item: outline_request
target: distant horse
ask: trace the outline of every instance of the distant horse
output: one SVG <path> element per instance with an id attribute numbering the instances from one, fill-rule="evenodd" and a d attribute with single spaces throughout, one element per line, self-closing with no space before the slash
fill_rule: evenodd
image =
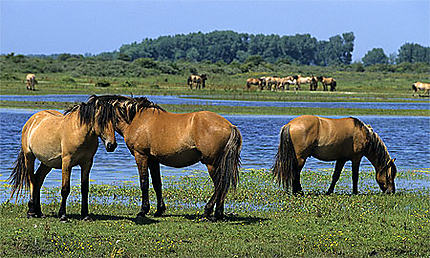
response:
<path id="1" fill-rule="evenodd" d="M 416 82 L 412 84 L 412 88 L 414 92 L 413 92 L 412 96 L 413 96 L 419 91 L 424 91 L 424 95 L 430 95 L 430 83 L 428 83 Z M 421 94 L 420 96 L 422 96 Z"/>
<path id="2" fill-rule="evenodd" d="M 310 84 L 312 80 L 312 77 L 302 77 L 301 75 L 300 75 L 293 76 L 294 79 L 296 83 L 296 88 L 294 89 L 299 90 L 301 89 L 301 85 L 304 84 Z"/>
<path id="3" fill-rule="evenodd" d="M 187 84 L 191 90 L 194 84 L 196 89 L 198 88 L 198 89 L 202 88 L 200 87 L 205 88 L 205 81 L 207 80 L 207 76 L 206 74 L 203 74 L 199 75 L 190 75 L 187 80 Z"/>
<path id="4" fill-rule="evenodd" d="M 28 204 L 29 209 L 27 213 L 28 217 L 42 217 L 40 202 L 40 190 L 46 176 L 53 168 L 62 169 L 61 207 L 58 214 L 61 220 L 67 220 L 66 213 L 66 203 L 70 190 L 70 176 L 72 167 L 79 165 L 81 169 L 82 201 L 81 212 L 82 218 L 88 219 L 88 208 L 89 174 L 98 145 L 98 136 L 103 140 L 107 152 L 113 152 L 117 145 L 115 137 L 113 107 L 106 102 L 100 100 L 96 96 L 92 96 L 87 103 L 78 104 L 65 111 L 64 115 L 57 111 L 47 110 L 36 113 L 26 122 L 22 130 L 21 149 L 10 177 L 12 188 L 11 199 L 15 193 L 19 193 L 23 187 L 30 188 L 30 200 Z M 34 174 L 34 164 L 36 158 L 40 161 L 40 165 Z"/>
<path id="5" fill-rule="evenodd" d="M 260 87 L 261 91 L 262 89 L 261 80 L 257 78 L 249 78 L 248 80 L 247 78 L 246 85 L 247 89 L 249 90 L 252 85 L 256 85 L 256 86 Z"/>
<path id="6" fill-rule="evenodd" d="M 395 188 L 394 179 L 396 175 L 397 169 L 394 163 L 395 159 L 391 158 L 385 145 L 377 133 L 375 133 L 371 127 L 366 125 L 357 118 L 351 118 L 332 119 L 308 115 L 304 115 L 294 119 L 282 127 L 280 134 L 280 142 L 275 163 L 273 167 L 273 173 L 278 183 L 289 189 L 292 187 L 292 193 L 298 193 L 302 191 L 300 180 L 300 173 L 308 157 L 312 156 L 323 161 L 336 161 L 335 169 L 333 175 L 331 184 L 326 194 L 333 193 L 334 188 L 346 161 L 352 160 L 352 171 L 353 191 L 354 195 L 358 193 L 358 182 L 359 168 L 362 157 L 365 156 L 372 164 L 375 168 L 376 172 L 376 180 L 383 192 L 388 193 L 395 193 Z"/>
<path id="7" fill-rule="evenodd" d="M 29 90 L 33 90 L 34 92 L 35 88 L 35 84 L 37 84 L 37 82 L 36 78 L 34 74 L 27 74 L 26 79 L 26 89 Z"/>
<path id="8" fill-rule="evenodd" d="M 281 78 L 279 82 L 279 89 L 286 90 L 284 89 L 289 90 L 289 86 L 295 84 L 294 78 L 291 76 L 286 76 L 288 77 Z"/>
<path id="9" fill-rule="evenodd" d="M 318 85 L 318 81 L 316 77 L 312 76 L 311 78 L 310 85 L 310 91 L 317 91 Z"/>
<path id="10" fill-rule="evenodd" d="M 142 206 L 138 216 L 145 216 L 150 210 L 148 194 L 148 186 L 149 182 L 148 167 L 151 174 L 152 182 L 157 198 L 157 210 L 154 216 L 161 216 L 166 209 L 162 196 L 162 186 L 160 174 L 160 163 L 167 166 L 179 168 L 189 166 L 198 162 L 204 163 L 214 184 L 214 193 L 205 207 L 204 216 L 210 217 L 216 203 L 215 218 L 220 220 L 223 216 L 224 202 L 230 186 L 236 187 L 238 181 L 240 161 L 240 154 L 242 143 L 242 137 L 238 128 L 219 115 L 212 112 L 205 111 L 181 114 L 170 113 L 143 97 L 137 98 L 131 98 L 120 96 L 101 96 L 110 99 L 118 119 L 116 125 L 116 131 L 123 136 L 127 146 L 131 153 L 135 158 L 138 169 L 142 194 Z"/>
<path id="11" fill-rule="evenodd" d="M 330 91 L 336 91 L 336 80 L 334 78 L 324 77 L 322 76 L 318 76 L 320 77 L 317 77 L 319 82 L 320 81 L 323 85 L 324 92 L 328 90 L 327 85 L 330 85 Z"/>

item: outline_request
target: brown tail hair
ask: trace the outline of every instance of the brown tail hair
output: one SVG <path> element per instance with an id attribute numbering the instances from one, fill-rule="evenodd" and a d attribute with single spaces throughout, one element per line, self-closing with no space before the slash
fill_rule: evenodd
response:
<path id="1" fill-rule="evenodd" d="M 12 186 L 12 190 L 10 198 L 12 198 L 15 193 L 17 193 L 17 198 L 18 196 L 24 186 L 27 190 L 30 184 L 29 180 L 28 171 L 25 164 L 25 158 L 23 150 L 22 151 L 22 147 L 15 162 L 13 170 L 9 178 L 10 183 Z"/>
<path id="2" fill-rule="evenodd" d="M 218 193 L 218 198 L 224 199 L 227 194 L 230 187 L 236 188 L 237 184 L 239 180 L 239 169 L 241 165 L 240 153 L 242 146 L 242 138 L 241 134 L 239 130 L 236 126 L 232 126 L 232 128 L 229 139 L 227 143 L 224 148 L 223 152 L 218 158 L 217 163 L 216 161 L 217 166 L 215 172 L 216 177 L 215 184 L 215 192 Z"/>
<path id="3" fill-rule="evenodd" d="M 292 187 L 293 179 L 297 176 L 298 170 L 297 171 L 298 163 L 294 148 L 290 135 L 290 126 L 289 125 L 282 127 L 280 134 L 280 142 L 277 153 L 275 158 L 275 162 L 272 168 L 274 178 L 275 178 L 279 185 L 281 185 L 285 188 L 288 189 Z"/>

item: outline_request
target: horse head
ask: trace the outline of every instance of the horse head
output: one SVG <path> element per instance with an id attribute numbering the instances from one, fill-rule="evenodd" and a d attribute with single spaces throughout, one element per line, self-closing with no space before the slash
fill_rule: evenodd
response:
<path id="1" fill-rule="evenodd" d="M 98 97 L 94 95 L 88 99 L 88 105 L 93 105 L 95 110 L 94 123 L 94 133 L 100 137 L 105 147 L 107 152 L 112 152 L 116 149 L 117 145 L 115 134 L 115 121 L 116 121 L 114 109 L 108 99 L 104 97 Z"/>
<path id="2" fill-rule="evenodd" d="M 394 180 L 396 176 L 397 171 L 397 167 L 394 163 L 395 159 L 390 159 L 387 164 L 378 171 L 377 170 L 376 179 L 380 187 L 383 192 L 388 194 L 395 193 L 395 185 Z"/>

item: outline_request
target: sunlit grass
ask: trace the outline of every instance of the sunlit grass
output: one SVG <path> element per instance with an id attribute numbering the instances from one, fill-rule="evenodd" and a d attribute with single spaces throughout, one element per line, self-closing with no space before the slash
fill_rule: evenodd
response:
<path id="1" fill-rule="evenodd" d="M 80 221 L 80 188 L 73 186 L 68 207 L 69 223 L 61 223 L 55 215 L 59 208 L 60 188 L 44 188 L 42 195 L 45 201 L 41 208 L 48 217 L 40 219 L 29 219 L 25 217 L 27 207 L 24 202 L 0 204 L 0 257 L 29 256 L 46 256 L 50 257 L 67 256 L 125 256 L 129 257 L 144 256 L 210 256 L 214 257 L 227 256 L 373 256 L 430 256 L 430 247 L 427 240 L 430 235 L 430 176 L 429 169 L 399 171 L 397 194 L 387 195 L 381 193 L 374 178 L 374 172 L 370 170 L 360 171 L 359 195 L 351 195 L 351 171 L 344 170 L 333 195 L 324 195 L 330 182 L 331 169 L 308 170 L 302 171 L 302 183 L 305 194 L 300 196 L 291 196 L 273 182 L 271 173 L 266 170 L 247 169 L 240 172 L 240 185 L 226 197 L 226 220 L 214 223 L 206 220 L 202 217 L 204 205 L 212 193 L 213 185 L 205 171 L 195 171 L 185 176 L 163 178 L 163 191 L 167 207 L 166 216 L 154 219 L 155 205 L 155 195 L 150 188 L 151 209 L 149 216 L 143 219 L 135 219 L 140 206 L 140 191 L 137 182 L 113 185 L 92 185 L 90 191 L 90 209 L 94 222 Z M 421 186 L 412 189 L 402 183 L 403 179 Z M 2 186 L 2 191 L 8 191 L 8 186 Z"/>

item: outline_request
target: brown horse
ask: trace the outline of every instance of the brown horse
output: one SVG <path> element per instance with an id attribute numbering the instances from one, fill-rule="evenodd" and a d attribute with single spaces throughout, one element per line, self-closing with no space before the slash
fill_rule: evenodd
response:
<path id="1" fill-rule="evenodd" d="M 311 78 L 310 85 L 310 91 L 317 91 L 318 85 L 318 81 L 316 77 L 312 76 Z"/>
<path id="2" fill-rule="evenodd" d="M 66 201 L 70 191 L 70 176 L 72 167 L 77 165 L 81 166 L 82 201 L 81 212 L 82 218 L 88 219 L 88 206 L 89 174 L 98 145 L 98 136 L 103 140 L 107 152 L 113 152 L 117 145 L 115 137 L 113 107 L 107 102 L 100 100 L 97 96 L 92 96 L 87 103 L 78 104 L 65 111 L 64 115 L 57 111 L 51 110 L 42 111 L 35 114 L 26 122 L 22 130 L 21 149 L 10 178 L 12 186 L 11 199 L 15 193 L 19 193 L 23 187 L 30 188 L 30 200 L 28 204 L 28 217 L 42 217 L 40 202 L 40 190 L 46 176 L 53 168 L 62 169 L 62 187 L 61 191 L 62 201 L 58 216 L 63 220 L 67 220 L 66 213 Z M 40 161 L 40 165 L 34 174 L 34 164 L 36 158 Z"/>
<path id="3" fill-rule="evenodd" d="M 219 219 L 223 217 L 224 202 L 230 186 L 237 187 L 240 162 L 240 154 L 242 143 L 242 137 L 238 128 L 222 117 L 212 112 L 205 111 L 181 114 L 170 113 L 143 97 L 137 98 L 131 98 L 120 96 L 102 96 L 111 102 L 117 115 L 116 131 L 123 136 L 127 146 L 136 161 L 140 179 L 140 185 L 142 192 L 142 206 L 138 216 L 144 216 L 148 213 L 150 208 L 148 194 L 148 187 L 149 181 L 148 168 L 151 174 L 152 182 L 157 198 L 157 210 L 154 216 L 161 216 L 166 209 L 162 196 L 162 186 L 160 174 L 160 163 L 164 165 L 179 168 L 189 166 L 198 162 L 204 163 L 214 184 L 214 193 L 205 207 L 205 216 L 210 217 L 216 203 L 215 218 Z"/>
<path id="4" fill-rule="evenodd" d="M 326 86 L 330 85 L 330 91 L 336 91 L 336 88 L 337 84 L 335 79 L 327 77 L 320 76 L 316 78 L 323 84 L 323 86 L 324 91 L 326 91 L 328 90 L 328 87 Z"/>
<path id="5" fill-rule="evenodd" d="M 332 119 L 308 115 L 304 115 L 294 119 L 282 127 L 280 134 L 280 142 L 276 159 L 273 169 L 273 173 L 278 182 L 288 189 L 292 186 L 292 192 L 297 193 L 302 191 L 300 180 L 300 173 L 304 165 L 307 158 L 311 156 L 324 161 L 336 161 L 335 169 L 333 174 L 332 181 L 327 193 L 329 194 L 333 192 L 335 185 L 338 180 L 343 167 L 346 161 L 352 161 L 352 171 L 353 191 L 354 195 L 358 193 L 358 181 L 359 167 L 362 157 L 365 156 L 372 164 L 375 168 L 376 172 L 376 180 L 383 192 L 388 193 L 395 193 L 395 187 L 394 180 L 397 171 L 394 161 L 396 159 L 391 159 L 387 149 L 380 137 L 375 133 L 371 127 L 366 125 L 357 118 L 351 118 Z"/>
<path id="6" fill-rule="evenodd" d="M 311 84 L 312 78 L 313 77 L 303 77 L 300 75 L 295 75 L 297 76 L 293 76 L 296 85 L 295 90 L 299 90 L 301 89 L 301 85 L 304 84 Z M 310 86 L 311 88 L 311 85 Z"/>
<path id="7" fill-rule="evenodd" d="M 205 81 L 207 80 L 207 76 L 206 74 L 203 74 L 199 75 L 190 75 L 187 80 L 187 85 L 192 89 L 194 83 L 196 89 L 198 88 L 199 90 L 202 86 L 202 88 L 205 88 Z"/>
<path id="8" fill-rule="evenodd" d="M 279 89 L 285 90 L 289 90 L 289 86 L 295 83 L 294 80 L 295 79 L 291 76 L 286 76 L 288 77 L 281 78 L 279 82 Z"/>
<path id="9" fill-rule="evenodd" d="M 419 91 L 424 91 L 424 95 L 418 95 L 421 96 L 425 96 L 427 93 L 427 96 L 430 95 L 430 83 L 428 83 L 416 82 L 412 84 L 412 88 L 414 92 L 412 95 L 413 96 Z"/>
<path id="10" fill-rule="evenodd" d="M 29 90 L 33 90 L 34 92 L 35 88 L 35 84 L 37 84 L 37 82 L 36 78 L 34 74 L 27 74 L 26 79 L 26 89 Z"/>
<path id="11" fill-rule="evenodd" d="M 246 82 L 246 86 L 248 90 L 249 90 L 252 85 L 256 85 L 256 86 L 260 87 L 261 91 L 262 89 L 262 87 L 261 80 L 257 78 L 248 78 Z"/>

